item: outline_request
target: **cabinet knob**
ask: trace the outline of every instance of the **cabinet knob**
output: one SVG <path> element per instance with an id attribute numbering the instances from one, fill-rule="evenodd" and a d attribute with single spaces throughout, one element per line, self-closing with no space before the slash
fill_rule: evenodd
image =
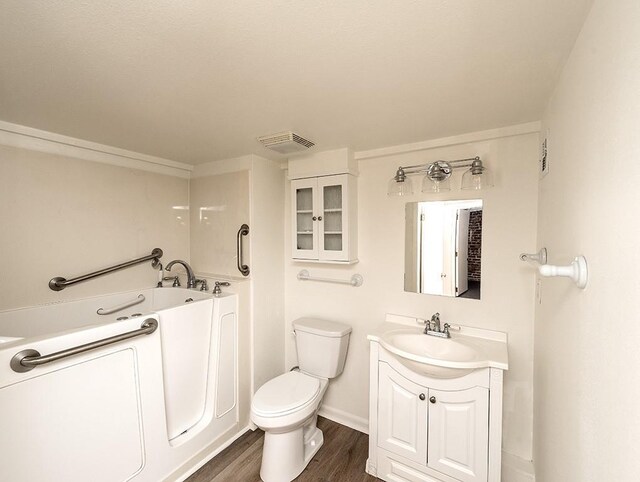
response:
<path id="1" fill-rule="evenodd" d="M 425 400 L 426 397 L 424 393 L 420 393 L 422 394 L 419 394 L 419 399 L 421 400 Z"/>
<path id="2" fill-rule="evenodd" d="M 312 219 L 313 221 L 317 221 L 315 220 L 319 219 L 315 216 L 313 216 Z"/>
<path id="3" fill-rule="evenodd" d="M 435 396 L 431 396 L 429 400 L 430 400 L 431 403 L 436 403 L 436 398 Z"/>
<path id="4" fill-rule="evenodd" d="M 322 221 L 323 217 L 322 216 L 318 216 L 318 221 Z"/>

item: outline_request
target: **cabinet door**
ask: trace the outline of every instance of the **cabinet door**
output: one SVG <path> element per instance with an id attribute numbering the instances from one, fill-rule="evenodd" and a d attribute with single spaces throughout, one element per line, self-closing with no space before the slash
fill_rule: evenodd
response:
<path id="1" fill-rule="evenodd" d="M 337 175 L 318 178 L 319 205 L 317 210 L 318 216 L 319 260 L 344 261 L 349 261 L 348 238 L 348 216 L 347 175 Z"/>
<path id="2" fill-rule="evenodd" d="M 427 444 L 427 408 L 428 402 L 420 398 L 427 398 L 427 389 L 410 381 L 396 372 L 385 363 L 379 363 L 378 437 L 378 446 L 410 460 L 422 464 L 426 464 Z"/>
<path id="3" fill-rule="evenodd" d="M 428 447 L 428 467 L 465 482 L 487 481 L 488 449 L 488 389 L 475 387 L 470 389 L 457 391 L 442 391 L 430 389 Z"/>
<path id="4" fill-rule="evenodd" d="M 318 225 L 317 216 L 318 206 L 317 179 L 312 179 L 293 180 L 291 184 L 292 221 L 292 257 L 298 259 L 318 259 Z"/>

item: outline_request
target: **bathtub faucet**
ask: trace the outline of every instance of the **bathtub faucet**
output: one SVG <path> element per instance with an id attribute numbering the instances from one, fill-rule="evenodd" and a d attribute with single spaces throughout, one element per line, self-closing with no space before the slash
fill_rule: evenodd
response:
<path id="1" fill-rule="evenodd" d="M 196 288 L 196 278 L 194 273 L 192 269 L 188 263 L 182 260 L 174 260 L 166 264 L 165 271 L 171 271 L 171 267 L 175 264 L 180 264 L 186 269 L 187 273 L 187 288 Z"/>

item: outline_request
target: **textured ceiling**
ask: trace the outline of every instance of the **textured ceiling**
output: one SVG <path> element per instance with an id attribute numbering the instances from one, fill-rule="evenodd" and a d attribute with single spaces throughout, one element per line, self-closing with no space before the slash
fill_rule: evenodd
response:
<path id="1" fill-rule="evenodd" d="M 0 120 L 193 164 L 251 153 L 268 154 L 254 138 L 291 128 L 315 141 L 319 150 L 346 147 L 363 150 L 503 126 L 538 119 L 589 8 L 591 0 L 252 0 L 160 0 L 138 1 L 0 0 Z"/>

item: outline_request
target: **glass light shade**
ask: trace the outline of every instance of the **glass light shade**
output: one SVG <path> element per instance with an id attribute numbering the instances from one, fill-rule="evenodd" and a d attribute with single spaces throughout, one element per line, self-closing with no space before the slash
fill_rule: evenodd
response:
<path id="1" fill-rule="evenodd" d="M 491 172 L 485 167 L 483 167 L 481 172 L 477 172 L 474 174 L 472 167 L 464 173 L 462 177 L 461 189 L 466 190 L 481 190 L 493 187 L 493 178 Z"/>
<path id="2" fill-rule="evenodd" d="M 449 178 L 444 179 L 439 181 L 430 179 L 428 175 L 424 175 L 422 182 L 422 193 L 435 193 L 446 192 L 451 190 Z"/>
<path id="3" fill-rule="evenodd" d="M 395 175 L 388 183 L 388 189 L 387 194 L 390 196 L 404 196 L 413 194 L 413 188 L 411 178 L 407 177 L 402 181 L 397 181 Z"/>

